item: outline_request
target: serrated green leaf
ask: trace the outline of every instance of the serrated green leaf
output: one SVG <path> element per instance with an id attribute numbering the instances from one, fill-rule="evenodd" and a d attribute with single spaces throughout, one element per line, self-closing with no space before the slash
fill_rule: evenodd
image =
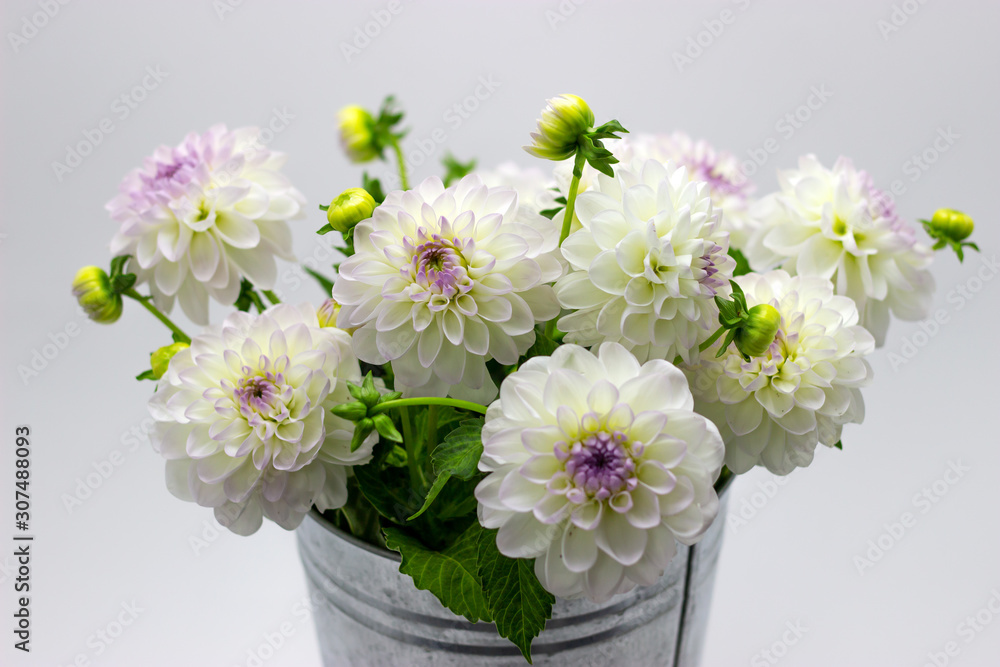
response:
<path id="1" fill-rule="evenodd" d="M 364 496 L 381 515 L 399 524 L 405 523 L 406 519 L 419 509 L 421 498 L 416 492 L 411 491 L 409 476 L 405 469 L 393 467 L 380 470 L 377 464 L 372 463 L 354 468 L 354 473 L 357 478 L 359 487 Z"/>
<path id="2" fill-rule="evenodd" d="M 444 440 L 435 447 L 431 455 L 432 465 L 437 476 L 418 511 L 407 519 L 412 520 L 420 516 L 428 509 L 444 488 L 450 478 L 455 477 L 461 480 L 469 480 L 478 473 L 478 463 L 483 451 L 482 436 L 483 419 L 464 420 L 459 427 L 448 433 Z"/>
<path id="3" fill-rule="evenodd" d="M 533 640 L 544 628 L 546 621 L 551 618 L 552 607 L 555 602 L 554 596 L 542 587 L 535 574 L 533 561 L 528 559 L 511 559 L 501 554 L 496 547 L 496 530 L 482 529 L 479 541 L 478 564 L 479 575 L 489 611 L 500 635 L 512 641 L 521 651 L 526 660 L 531 663 L 530 647 Z"/>
<path id="4" fill-rule="evenodd" d="M 400 572 L 411 576 L 417 589 L 430 591 L 449 609 L 456 614 L 474 622 L 491 620 L 478 572 L 478 559 L 480 535 L 483 529 L 475 521 L 455 542 L 442 551 L 430 550 L 418 539 L 402 529 L 391 527 L 384 528 L 387 547 L 401 554 Z"/>
<path id="5" fill-rule="evenodd" d="M 446 472 L 463 480 L 468 480 L 478 472 L 478 464 L 483 451 L 482 434 L 484 419 L 463 420 L 459 427 L 451 431 L 440 444 L 435 447 L 431 456 L 433 468 L 438 474 Z"/>
<path id="6" fill-rule="evenodd" d="M 407 521 L 412 521 L 425 513 L 430 507 L 444 488 L 449 479 L 451 479 L 451 473 L 445 472 L 438 475 L 428 491 L 421 507 L 413 514 L 407 518 Z"/>

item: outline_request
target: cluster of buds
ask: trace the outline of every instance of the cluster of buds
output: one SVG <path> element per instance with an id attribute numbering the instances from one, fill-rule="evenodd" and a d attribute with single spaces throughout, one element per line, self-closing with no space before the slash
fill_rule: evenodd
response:
<path id="1" fill-rule="evenodd" d="M 970 216 L 957 210 L 944 208 L 936 210 L 930 221 L 920 220 L 928 235 L 936 241 L 932 249 L 936 250 L 949 246 L 955 251 L 960 261 L 964 261 L 964 247 L 970 247 L 978 252 L 979 248 L 975 243 L 965 241 L 972 233 L 974 229 L 974 222 Z"/>
<path id="2" fill-rule="evenodd" d="M 388 414 L 378 408 L 381 404 L 401 398 L 401 392 L 381 393 L 376 386 L 372 373 L 368 372 L 360 387 L 348 382 L 348 390 L 355 401 L 338 405 L 331 410 L 337 416 L 355 423 L 355 430 L 351 444 L 351 452 L 357 450 L 374 430 L 383 437 L 393 442 L 402 443 L 403 439 Z"/>

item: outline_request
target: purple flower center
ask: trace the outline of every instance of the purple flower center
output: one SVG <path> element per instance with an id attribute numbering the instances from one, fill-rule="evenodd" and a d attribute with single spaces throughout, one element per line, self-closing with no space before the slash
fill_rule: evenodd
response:
<path id="1" fill-rule="evenodd" d="M 404 247 L 411 257 L 411 263 L 401 270 L 401 274 L 413 280 L 419 287 L 410 294 L 414 300 L 429 300 L 431 305 L 446 306 L 451 299 L 466 293 L 472 289 L 473 283 L 467 272 L 467 265 L 462 252 L 472 250 L 475 242 L 454 237 L 449 238 L 443 233 L 430 233 L 422 226 L 418 231 L 416 240 L 404 239 Z"/>
<path id="2" fill-rule="evenodd" d="M 631 452 L 637 450 L 641 453 L 642 443 L 629 441 L 621 431 L 608 432 L 600 430 L 571 443 L 560 442 L 556 444 L 555 455 L 564 465 L 574 487 L 567 492 L 567 498 L 573 502 L 580 503 L 585 502 L 590 498 L 605 500 L 623 491 L 629 491 L 635 488 L 638 482 L 635 473 L 636 466 Z"/>
<path id="3" fill-rule="evenodd" d="M 280 422 L 288 418 L 289 414 L 287 404 L 292 392 L 291 388 L 286 385 L 283 373 L 268 371 L 251 376 L 252 368 L 244 365 L 243 370 L 246 376 L 241 379 L 234 390 L 234 396 L 240 412 L 247 420 L 249 425 L 255 426 L 267 419 Z"/>

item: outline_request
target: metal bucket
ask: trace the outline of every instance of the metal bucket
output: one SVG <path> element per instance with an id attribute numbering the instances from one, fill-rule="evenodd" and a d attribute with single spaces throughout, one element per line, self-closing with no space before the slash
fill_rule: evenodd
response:
<path id="1" fill-rule="evenodd" d="M 416 589 L 409 577 L 398 572 L 399 554 L 371 546 L 336 528 L 314 510 L 296 533 L 314 608 L 314 616 L 324 667 L 521 666 L 526 664 L 516 647 L 499 636 L 491 623 L 472 623 L 451 613 L 429 592 Z M 545 629 L 532 644 L 534 665 L 583 667 L 614 664 L 673 667 L 695 667 L 699 663 L 711 601 L 716 566 L 722 540 L 728 494 L 722 494 L 719 516 L 697 546 L 681 546 L 659 583 L 596 604 L 583 600 L 557 600 Z"/>

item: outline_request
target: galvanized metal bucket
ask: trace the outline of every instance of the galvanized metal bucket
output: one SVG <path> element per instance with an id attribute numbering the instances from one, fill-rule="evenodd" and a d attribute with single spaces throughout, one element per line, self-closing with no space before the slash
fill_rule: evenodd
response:
<path id="1" fill-rule="evenodd" d="M 324 667 L 519 666 L 526 665 L 517 648 L 499 636 L 491 623 L 470 623 L 448 611 L 431 593 L 416 589 L 409 577 L 398 572 L 399 554 L 374 547 L 339 530 L 314 510 L 296 533 L 314 607 L 314 616 Z M 618 596 L 601 605 L 582 600 L 557 600 L 545 629 L 534 641 L 531 652 L 535 665 L 583 667 L 616 664 L 673 667 L 694 667 L 699 664 L 713 590 L 716 565 L 721 546 L 728 494 L 723 492 L 719 516 L 700 543 L 692 547 L 681 547 L 659 583 Z"/>

